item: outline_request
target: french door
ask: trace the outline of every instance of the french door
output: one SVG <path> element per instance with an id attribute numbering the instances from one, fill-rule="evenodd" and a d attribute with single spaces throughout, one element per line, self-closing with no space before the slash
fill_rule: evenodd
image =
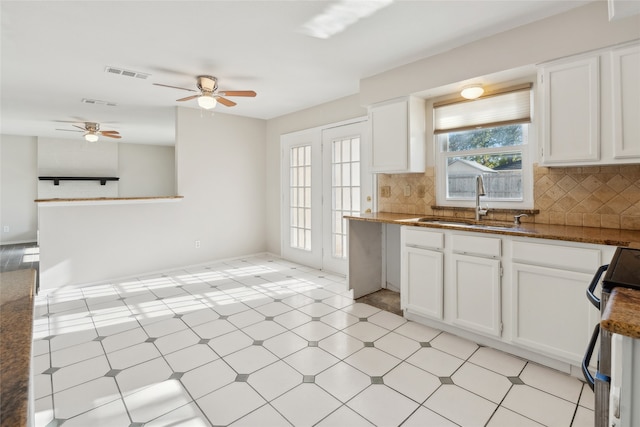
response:
<path id="1" fill-rule="evenodd" d="M 372 185 L 373 179 L 368 170 L 368 144 L 365 120 L 352 123 L 312 129 L 281 136 L 281 142 L 283 159 L 282 164 L 282 251 L 283 257 L 302 264 L 342 274 L 347 273 L 347 222 L 342 216 L 364 211 L 371 208 Z"/>

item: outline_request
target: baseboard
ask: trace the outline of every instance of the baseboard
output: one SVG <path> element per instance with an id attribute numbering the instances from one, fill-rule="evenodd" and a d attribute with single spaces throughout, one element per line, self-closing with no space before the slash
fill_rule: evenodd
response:
<path id="1" fill-rule="evenodd" d="M 35 244 L 37 243 L 35 239 L 30 239 L 28 240 L 2 241 L 0 242 L 0 246 L 4 246 L 22 244 Z"/>

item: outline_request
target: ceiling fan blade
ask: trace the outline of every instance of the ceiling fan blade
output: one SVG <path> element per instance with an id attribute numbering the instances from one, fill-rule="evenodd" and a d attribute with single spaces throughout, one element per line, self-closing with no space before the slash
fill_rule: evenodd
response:
<path id="1" fill-rule="evenodd" d="M 106 137 L 119 139 L 122 138 L 120 135 L 110 134 L 105 134 L 101 132 L 99 132 L 102 136 Z"/>
<path id="2" fill-rule="evenodd" d="M 74 124 L 73 126 L 80 129 L 84 131 L 86 131 L 86 127 L 79 126 Z"/>
<path id="3" fill-rule="evenodd" d="M 232 101 L 227 99 L 220 96 L 217 96 L 216 98 L 218 102 L 226 106 L 231 107 L 236 105 L 236 103 Z"/>
<path id="4" fill-rule="evenodd" d="M 187 88 L 180 87 L 168 85 L 157 83 L 153 83 L 153 85 L 165 87 L 177 89 L 189 91 L 194 92 L 196 92 L 196 90 Z"/>
<path id="5" fill-rule="evenodd" d="M 65 129 L 61 129 L 57 128 L 59 129 L 54 129 L 58 131 L 63 131 L 78 132 L 82 132 L 85 130 L 81 131 L 79 130 Z"/>
<path id="6" fill-rule="evenodd" d="M 178 101 L 186 101 L 197 98 L 201 95 L 197 94 L 199 95 L 194 95 L 179 99 L 175 100 Z"/>
<path id="7" fill-rule="evenodd" d="M 255 97 L 257 92 L 253 91 L 221 91 L 220 94 L 224 96 L 232 96 L 251 97 Z"/>
<path id="8" fill-rule="evenodd" d="M 105 134 L 112 134 L 119 135 L 119 132 L 117 131 L 111 130 L 107 130 L 105 131 L 100 131 L 100 133 Z"/>

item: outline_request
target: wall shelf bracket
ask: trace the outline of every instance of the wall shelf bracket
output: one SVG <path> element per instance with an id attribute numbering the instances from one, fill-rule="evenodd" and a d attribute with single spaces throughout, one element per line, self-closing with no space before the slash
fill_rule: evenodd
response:
<path id="1" fill-rule="evenodd" d="M 47 180 L 52 181 L 55 186 L 59 185 L 60 181 L 99 181 L 101 185 L 106 185 L 106 181 L 117 181 L 121 178 L 117 177 L 76 177 L 54 176 L 40 176 L 38 180 Z"/>

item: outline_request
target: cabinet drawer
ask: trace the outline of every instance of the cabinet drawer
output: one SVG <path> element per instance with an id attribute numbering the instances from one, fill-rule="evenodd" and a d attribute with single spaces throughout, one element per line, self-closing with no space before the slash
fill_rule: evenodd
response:
<path id="1" fill-rule="evenodd" d="M 493 257 L 500 257 L 501 253 L 501 239 L 497 238 L 482 237 L 465 235 L 454 234 L 452 237 L 452 248 L 454 252 L 464 254 L 472 254 Z"/>
<path id="2" fill-rule="evenodd" d="M 512 247 L 512 257 L 514 261 L 529 264 L 558 268 L 575 271 L 593 272 L 601 265 L 601 251 L 598 249 L 583 248 L 523 242 L 514 241 Z"/>
<path id="3" fill-rule="evenodd" d="M 444 248 L 444 237 L 443 233 L 435 232 L 421 229 L 417 227 L 403 227 L 402 232 L 403 244 L 404 246 L 417 247 L 440 249 Z"/>

